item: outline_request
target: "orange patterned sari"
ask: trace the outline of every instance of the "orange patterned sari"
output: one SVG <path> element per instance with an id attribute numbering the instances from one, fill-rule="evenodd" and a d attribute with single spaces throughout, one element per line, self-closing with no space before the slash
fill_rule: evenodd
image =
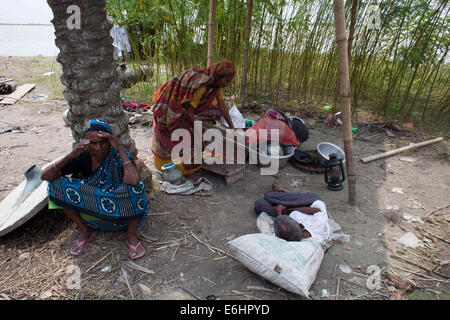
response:
<path id="1" fill-rule="evenodd" d="M 230 62 L 224 61 L 211 65 L 208 69 L 202 68 L 194 68 L 184 71 L 156 89 L 153 95 L 153 126 L 152 151 L 157 157 L 164 159 L 170 159 L 172 149 L 181 141 L 171 141 L 171 135 L 173 131 L 179 128 L 183 128 L 190 131 L 192 140 L 191 145 L 193 149 L 193 128 L 187 116 L 184 105 L 189 104 L 193 107 L 195 115 L 204 115 L 214 119 L 218 119 L 222 116 L 217 104 L 217 98 L 221 98 L 222 92 L 220 88 L 215 88 L 211 86 L 217 77 L 222 77 L 224 76 L 233 77 L 235 73 L 233 66 Z M 193 169 L 200 165 L 185 165 L 186 169 Z"/>

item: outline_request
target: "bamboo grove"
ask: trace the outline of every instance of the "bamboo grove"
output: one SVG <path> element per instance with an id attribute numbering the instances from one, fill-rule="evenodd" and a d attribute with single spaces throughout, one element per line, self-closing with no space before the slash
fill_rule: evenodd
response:
<path id="1" fill-rule="evenodd" d="M 449 0 L 371 0 L 367 1 L 347 0 L 346 5 L 346 19 L 351 38 L 351 53 L 350 74 L 353 112 L 364 106 L 385 116 L 392 116 L 400 119 L 447 124 L 450 116 L 450 70 L 448 54 L 450 42 Z M 249 62 L 247 80 L 247 102 L 267 100 L 297 104 L 306 101 L 329 103 L 338 101 L 338 63 L 334 30 L 332 0 L 255 0 L 253 4 L 251 32 L 249 46 Z M 107 8 L 112 19 L 126 25 L 132 43 L 134 59 L 153 65 L 154 83 L 148 84 L 147 98 L 150 99 L 153 88 L 168 77 L 192 66 L 206 66 L 209 7 L 209 0 L 107 0 Z M 237 71 L 237 76 L 228 92 L 238 104 L 241 80 L 247 9 L 246 1 L 232 0 L 217 0 L 215 23 L 215 60 L 227 59 L 233 62 Z"/>

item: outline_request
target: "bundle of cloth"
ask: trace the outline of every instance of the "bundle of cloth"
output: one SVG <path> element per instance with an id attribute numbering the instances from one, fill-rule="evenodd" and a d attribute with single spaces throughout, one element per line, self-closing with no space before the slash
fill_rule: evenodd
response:
<path id="1" fill-rule="evenodd" d="M 146 103 L 136 102 L 132 100 L 128 101 L 123 101 L 123 103 L 122 105 L 124 110 L 132 112 L 142 113 L 144 111 L 149 109 L 150 108 L 150 104 Z"/>

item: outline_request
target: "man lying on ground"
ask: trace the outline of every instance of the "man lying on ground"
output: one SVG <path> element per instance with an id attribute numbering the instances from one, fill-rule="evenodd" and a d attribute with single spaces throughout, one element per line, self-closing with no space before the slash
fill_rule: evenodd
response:
<path id="1" fill-rule="evenodd" d="M 255 202 L 255 211 L 258 216 L 262 211 L 275 218 L 274 223 L 275 235 L 288 241 L 300 241 L 304 238 L 312 237 L 324 239 L 328 238 L 330 234 L 328 219 L 325 203 L 321 200 L 320 196 L 314 193 L 298 193 L 290 192 L 285 189 L 279 184 L 276 183 L 272 185 L 272 190 L 265 193 L 263 199 L 260 199 Z"/>

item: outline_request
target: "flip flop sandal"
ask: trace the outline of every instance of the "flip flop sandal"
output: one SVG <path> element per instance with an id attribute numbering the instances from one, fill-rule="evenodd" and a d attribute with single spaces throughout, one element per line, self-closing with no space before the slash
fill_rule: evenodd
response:
<path id="1" fill-rule="evenodd" d="M 129 254 L 130 258 L 134 260 L 139 258 L 145 255 L 146 251 L 145 250 L 140 254 L 137 253 L 137 248 L 142 245 L 141 241 L 137 241 L 139 242 L 135 245 L 136 246 L 132 245 L 127 241 L 126 243 L 128 246 L 136 255 L 134 256 L 131 255 L 129 251 Z"/>
<path id="2" fill-rule="evenodd" d="M 77 247 L 75 251 L 71 248 L 69 252 L 70 254 L 74 256 L 78 256 L 82 254 L 87 248 L 89 242 L 96 236 L 97 232 L 95 230 L 88 238 L 80 242 L 81 241 L 77 240 Z M 81 247 L 81 252 L 80 250 Z"/>

